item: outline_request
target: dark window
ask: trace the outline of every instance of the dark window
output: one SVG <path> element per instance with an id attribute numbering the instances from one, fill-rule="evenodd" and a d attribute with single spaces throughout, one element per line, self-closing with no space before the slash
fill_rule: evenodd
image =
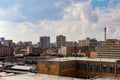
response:
<path id="1" fill-rule="evenodd" d="M 109 70 L 108 65 L 104 64 L 102 66 L 102 72 L 109 72 Z"/>
<path id="2" fill-rule="evenodd" d="M 79 70 L 81 70 L 86 71 L 87 69 L 87 64 L 85 63 L 80 63 L 79 66 Z"/>
<path id="3" fill-rule="evenodd" d="M 111 73 L 115 73 L 115 67 L 113 66 L 109 66 L 109 72 Z"/>

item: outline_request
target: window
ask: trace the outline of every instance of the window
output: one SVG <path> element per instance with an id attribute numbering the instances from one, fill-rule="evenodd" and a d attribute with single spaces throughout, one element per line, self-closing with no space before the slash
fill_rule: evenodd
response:
<path id="1" fill-rule="evenodd" d="M 79 70 L 81 70 L 86 71 L 87 69 L 87 64 L 85 63 L 79 63 Z"/>
<path id="2" fill-rule="evenodd" d="M 102 72 L 109 72 L 109 70 L 108 65 L 104 64 L 102 66 Z"/>
<path id="3" fill-rule="evenodd" d="M 111 73 L 115 73 L 115 67 L 113 66 L 109 66 L 109 72 Z"/>

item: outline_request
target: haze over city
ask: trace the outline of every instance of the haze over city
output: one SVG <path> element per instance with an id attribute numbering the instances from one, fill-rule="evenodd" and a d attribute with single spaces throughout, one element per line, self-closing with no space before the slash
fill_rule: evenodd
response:
<path id="1" fill-rule="evenodd" d="M 120 22 L 119 24 L 120 18 L 120 0 L 29 0 L 10 0 L 12 1 L 4 0 L 0 0 L 0 35 L 1 37 L 5 37 L 8 39 L 12 39 L 16 42 L 20 41 L 21 40 L 26 41 L 30 40 L 34 42 L 32 43 L 35 43 L 39 41 L 39 37 L 44 35 L 49 36 L 51 37 L 51 41 L 53 42 L 56 40 L 56 36 L 61 34 L 66 36 L 68 38 L 66 39 L 72 41 L 77 41 L 81 39 L 85 39 L 87 37 L 95 38 L 98 40 L 104 40 L 104 30 L 103 32 L 104 27 L 107 27 L 107 38 L 115 38 L 120 39 L 120 35 L 119 37 L 120 31 L 120 26 L 119 28 Z"/>

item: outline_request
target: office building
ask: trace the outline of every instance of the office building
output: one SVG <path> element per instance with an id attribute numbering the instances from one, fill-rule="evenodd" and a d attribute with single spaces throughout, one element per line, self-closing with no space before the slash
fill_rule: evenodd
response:
<path id="1" fill-rule="evenodd" d="M 120 59 L 120 41 L 118 40 L 112 40 L 114 39 L 110 40 L 110 39 L 104 42 L 100 42 L 98 46 L 97 45 L 97 49 L 98 57 L 103 58 L 113 58 Z"/>
<path id="2" fill-rule="evenodd" d="M 28 41 L 24 42 L 25 46 L 31 46 L 32 45 L 32 41 Z"/>
<path id="3" fill-rule="evenodd" d="M 78 46 L 78 43 L 75 41 L 66 41 L 66 46 Z"/>
<path id="4" fill-rule="evenodd" d="M 0 37 L 0 40 L 1 44 L 4 44 L 5 38 L 4 37 Z"/>
<path id="5" fill-rule="evenodd" d="M 62 35 L 60 35 L 56 37 L 57 47 L 60 48 L 61 46 L 65 46 L 66 44 L 66 37 Z"/>
<path id="6" fill-rule="evenodd" d="M 90 49 L 88 50 L 94 51 L 97 45 L 97 40 L 93 38 L 94 39 L 87 38 L 84 40 L 79 40 L 79 46 L 81 47 L 85 47 L 86 46 Z"/>
<path id="7" fill-rule="evenodd" d="M 11 40 L 5 40 L 4 42 L 4 46 L 12 46 L 13 45 L 13 41 Z"/>
<path id="8" fill-rule="evenodd" d="M 0 41 L 2 42 L 6 40 L 5 39 L 4 37 L 0 37 Z"/>
<path id="9" fill-rule="evenodd" d="M 81 51 L 81 48 L 77 46 L 62 46 L 59 51 L 59 54 L 61 54 L 65 56 L 77 56 L 79 51 L 80 49 Z"/>
<path id="10" fill-rule="evenodd" d="M 40 39 L 40 45 L 42 49 L 46 49 L 50 48 L 50 37 L 48 36 L 41 36 Z"/>

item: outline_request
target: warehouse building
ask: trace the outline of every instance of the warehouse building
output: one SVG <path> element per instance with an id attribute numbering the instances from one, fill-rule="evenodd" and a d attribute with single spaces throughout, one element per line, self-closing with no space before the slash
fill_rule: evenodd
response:
<path id="1" fill-rule="evenodd" d="M 120 66 L 119 59 L 111 59 L 103 58 L 105 59 L 97 58 L 93 59 L 85 57 L 69 57 L 67 58 L 56 58 L 52 59 L 40 60 L 37 65 L 38 73 L 44 74 L 55 75 L 64 76 L 71 77 L 86 78 L 93 78 L 97 76 L 105 76 L 120 77 Z"/>

